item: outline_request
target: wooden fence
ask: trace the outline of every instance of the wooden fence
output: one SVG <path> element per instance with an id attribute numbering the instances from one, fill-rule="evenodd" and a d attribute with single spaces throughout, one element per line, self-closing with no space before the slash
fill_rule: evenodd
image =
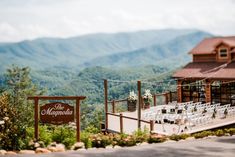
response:
<path id="1" fill-rule="evenodd" d="M 121 113 L 119 114 L 115 113 L 111 113 L 110 112 L 106 113 L 108 117 L 108 115 L 109 115 L 113 116 L 118 117 L 119 121 L 118 123 L 117 122 L 116 120 L 115 123 L 120 124 L 119 125 L 116 129 L 113 129 L 117 132 L 122 133 L 126 132 L 124 133 L 133 132 L 131 131 L 126 131 L 131 128 L 130 127 L 130 126 L 127 127 L 127 125 L 125 129 L 124 125 L 125 127 L 124 121 L 125 119 L 132 120 L 135 122 L 136 122 L 136 127 L 137 125 L 137 123 L 138 119 L 133 117 L 125 116 Z M 144 120 L 140 120 L 142 124 L 143 123 L 146 124 L 150 127 L 148 127 L 150 131 L 153 131 L 154 129 L 154 121 L 150 120 L 151 121 Z M 125 123 L 129 125 L 131 125 L 127 123 Z M 119 129 L 119 130 L 117 129 L 118 127 Z"/>
<path id="2" fill-rule="evenodd" d="M 125 102 L 127 107 L 127 99 L 116 100 L 108 101 L 108 81 L 106 80 L 104 80 L 104 94 L 105 112 L 105 130 L 108 131 L 109 129 L 108 118 L 110 114 L 110 116 L 119 117 L 119 129 L 118 129 L 120 133 L 123 133 L 125 128 L 124 129 L 124 124 L 123 120 L 126 119 L 135 121 L 137 125 L 135 131 L 137 128 L 141 128 L 141 124 L 144 123 L 149 125 L 150 131 L 153 131 L 154 127 L 154 121 L 146 121 L 141 119 L 141 109 L 144 109 L 144 105 L 141 93 L 141 81 L 137 81 L 138 98 L 137 112 L 137 118 L 126 116 L 125 117 L 122 113 L 118 114 L 115 114 L 117 104 L 123 102 L 121 103 Z M 167 92 L 165 93 L 157 94 L 153 94 L 153 102 L 152 106 L 157 106 L 158 103 L 160 105 L 167 104 L 170 102 L 178 100 L 177 99 L 177 93 L 175 92 Z M 113 105 L 112 106 L 111 112 L 109 112 L 109 104 Z M 159 97 L 161 97 L 162 101 L 160 104 Z M 115 119 L 115 125 L 117 121 Z"/>
<path id="3" fill-rule="evenodd" d="M 153 103 L 150 105 L 153 106 L 168 104 L 169 102 L 176 101 L 177 101 L 177 92 L 171 92 L 170 90 L 170 92 L 155 94 L 153 94 Z M 117 106 L 121 103 L 125 103 L 127 107 L 128 103 L 127 105 L 127 99 L 119 99 L 121 100 L 116 100 L 108 101 L 108 104 L 111 104 L 111 113 L 116 113 L 116 106 Z M 144 107 L 143 99 L 141 99 L 141 103 L 142 109 L 144 108 L 143 105 Z"/>

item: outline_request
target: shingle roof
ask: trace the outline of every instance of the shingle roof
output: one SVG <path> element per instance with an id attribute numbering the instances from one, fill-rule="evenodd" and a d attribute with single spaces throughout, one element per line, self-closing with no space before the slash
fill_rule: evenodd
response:
<path id="1" fill-rule="evenodd" d="M 228 63 L 228 64 L 226 67 L 222 68 L 217 68 L 219 67 L 225 64 L 226 63 L 219 63 L 207 62 L 199 63 L 193 62 L 195 63 L 190 63 L 186 65 L 183 69 L 179 70 L 178 71 L 174 73 L 173 77 L 178 78 L 197 78 L 201 79 L 205 78 L 222 79 L 235 79 L 235 62 Z"/>
<path id="2" fill-rule="evenodd" d="M 235 36 L 230 36 L 232 37 L 219 37 L 207 38 L 203 40 L 195 47 L 188 53 L 191 54 L 213 54 L 215 53 L 215 49 L 219 44 L 223 43 L 230 46 L 231 47 L 235 47 Z"/>

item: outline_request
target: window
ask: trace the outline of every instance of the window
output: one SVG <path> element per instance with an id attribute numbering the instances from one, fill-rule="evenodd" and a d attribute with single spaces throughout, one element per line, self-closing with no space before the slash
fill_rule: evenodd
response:
<path id="1" fill-rule="evenodd" d="M 232 104 L 230 105 L 235 106 L 235 85 L 234 81 L 233 83 L 226 83 L 220 82 L 220 84 L 216 84 L 212 83 L 211 88 L 211 102 L 214 103 L 221 103 L 222 105 L 225 104 Z"/>
<path id="2" fill-rule="evenodd" d="M 228 54 L 227 56 L 227 49 L 220 49 L 219 54 L 221 59 L 222 58 L 227 58 Z"/>
<path id="3" fill-rule="evenodd" d="M 182 101 L 185 102 L 191 101 L 196 102 L 203 102 L 207 101 L 205 99 L 205 88 L 204 86 L 205 82 L 194 81 L 190 80 L 186 80 L 182 82 Z"/>

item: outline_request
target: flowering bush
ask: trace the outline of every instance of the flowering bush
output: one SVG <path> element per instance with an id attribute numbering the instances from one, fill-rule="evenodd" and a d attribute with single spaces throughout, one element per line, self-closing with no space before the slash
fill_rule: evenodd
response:
<path id="1" fill-rule="evenodd" d="M 129 94 L 128 98 L 126 99 L 130 102 L 135 103 L 137 102 L 137 98 L 138 98 L 136 94 L 135 95 L 134 91 L 131 91 Z"/>
<path id="2" fill-rule="evenodd" d="M 123 134 L 122 133 L 120 141 L 118 141 L 118 145 L 121 146 L 135 146 L 136 144 L 136 140 L 133 135 L 129 135 Z"/>
<path id="3" fill-rule="evenodd" d="M 150 103 L 152 99 L 152 95 L 150 91 L 151 90 L 146 89 L 148 90 L 145 90 L 145 92 L 143 96 L 144 102 L 146 103 Z"/>
<path id="4" fill-rule="evenodd" d="M 0 149 L 13 150 L 18 150 L 23 144 L 22 140 L 26 139 L 25 138 L 25 130 L 23 127 L 19 128 L 20 127 L 16 124 L 19 124 L 19 122 L 16 116 L 17 116 L 17 110 L 11 105 L 10 104 L 9 94 L 5 93 L 4 93 L 0 95 L 0 138 Z"/>
<path id="5" fill-rule="evenodd" d="M 112 142 L 113 136 L 110 134 L 105 135 L 100 133 L 98 134 L 91 135 L 92 145 L 92 147 L 101 148 L 105 148 L 107 146 L 112 144 Z"/>

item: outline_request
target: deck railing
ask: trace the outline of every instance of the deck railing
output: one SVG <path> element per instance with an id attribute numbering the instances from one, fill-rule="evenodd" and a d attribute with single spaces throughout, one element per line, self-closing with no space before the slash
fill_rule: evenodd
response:
<path id="1" fill-rule="evenodd" d="M 111 107 L 106 114 L 106 118 L 109 115 L 117 117 L 119 117 L 119 125 L 120 129 L 119 132 L 121 133 L 125 132 L 124 131 L 123 119 L 127 119 L 136 121 L 136 123 L 138 122 L 138 118 L 130 117 L 131 116 L 126 116 L 121 113 L 116 113 L 118 109 L 120 111 L 118 112 L 123 112 L 127 111 L 128 107 L 128 102 L 127 97 L 126 99 L 112 100 L 107 102 Z M 177 99 L 177 93 L 175 92 L 164 92 L 166 93 L 153 94 L 153 101 L 151 105 L 151 106 L 155 106 L 159 105 L 168 104 L 169 102 L 176 101 Z M 153 131 L 154 127 L 154 121 L 151 120 L 149 121 L 144 120 L 140 119 L 140 122 L 149 125 L 150 131 Z M 141 108 L 144 109 L 144 105 L 142 97 L 141 100 Z M 118 105 L 119 107 L 119 108 L 117 107 Z M 125 106 L 122 106 L 123 105 Z"/>
<path id="2" fill-rule="evenodd" d="M 119 114 L 107 112 L 107 114 L 106 112 L 107 116 L 110 115 L 114 116 L 119 117 L 119 121 L 120 133 L 123 133 L 124 131 L 123 119 L 127 119 L 136 121 L 137 124 L 138 119 L 133 117 L 126 116 L 121 113 Z M 154 129 L 154 121 L 152 120 L 149 121 L 145 120 L 140 120 L 140 121 L 149 125 L 150 131 L 153 131 Z"/>
<path id="3" fill-rule="evenodd" d="M 168 92 L 156 94 L 153 94 L 153 104 L 152 102 L 151 106 L 157 106 L 158 104 L 161 105 L 168 104 L 168 103 L 173 101 L 177 101 L 177 92 L 172 92 L 170 91 Z M 111 104 L 112 108 L 111 108 L 112 110 L 111 111 L 112 113 L 116 113 L 116 106 L 119 105 L 121 104 L 119 103 L 126 103 L 125 105 L 127 106 L 128 105 L 127 102 L 127 98 L 125 99 L 116 100 L 108 101 L 108 104 Z M 144 106 L 143 99 L 141 99 L 142 108 L 144 108 Z"/>

